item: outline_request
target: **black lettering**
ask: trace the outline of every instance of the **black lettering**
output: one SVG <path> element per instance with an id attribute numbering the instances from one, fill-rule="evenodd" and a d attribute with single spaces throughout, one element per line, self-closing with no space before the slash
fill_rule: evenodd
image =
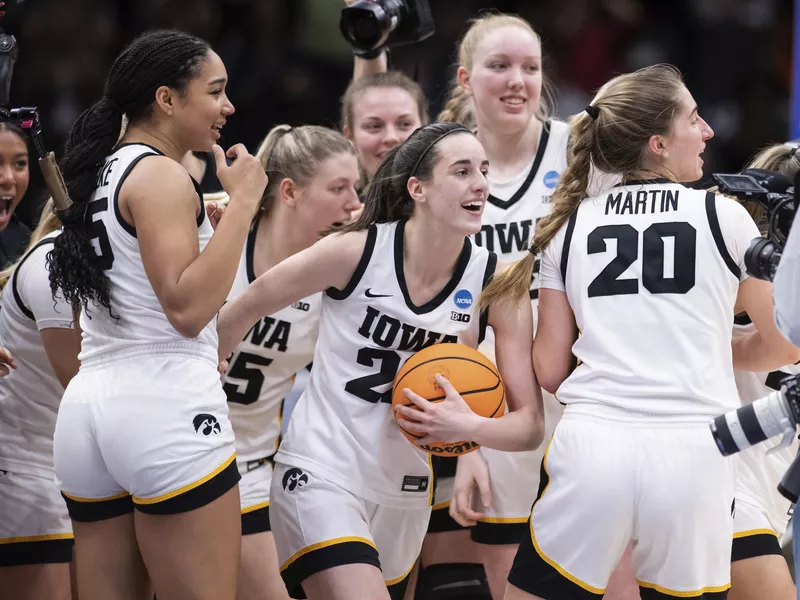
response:
<path id="1" fill-rule="evenodd" d="M 275 323 L 275 319 L 271 317 L 265 317 L 255 324 L 251 330 L 252 334 L 251 338 L 251 342 L 256 345 L 262 345 L 268 333 L 274 324 Z"/>
<path id="2" fill-rule="evenodd" d="M 622 192 L 619 192 L 616 196 L 609 194 L 606 204 L 605 213 L 607 215 L 612 211 L 619 215 L 620 206 L 622 197 Z"/>
<path id="3" fill-rule="evenodd" d="M 386 315 L 381 315 L 372 337 L 373 341 L 378 345 L 385 348 L 388 348 L 392 346 L 400 329 L 400 321 Z"/>
<path id="4" fill-rule="evenodd" d="M 530 232 L 532 224 L 532 220 L 526 220 L 519 223 L 515 222 L 504 224 L 496 224 L 495 228 L 497 232 L 498 242 L 502 253 L 509 253 L 513 251 L 520 251 L 524 249 L 530 236 Z"/>
<path id="5" fill-rule="evenodd" d="M 661 212 L 669 212 L 670 210 L 677 211 L 678 209 L 678 200 L 679 190 L 664 190 L 664 194 L 662 196 L 661 208 Z"/>
<path id="6" fill-rule="evenodd" d="M 398 346 L 398 351 L 409 351 L 416 352 L 422 349 L 424 343 L 426 331 L 404 323 L 402 326 L 402 332 L 400 342 Z"/>
<path id="7" fill-rule="evenodd" d="M 636 201 L 635 214 L 646 214 L 647 199 L 648 191 L 637 191 L 636 196 Z"/>
<path id="8" fill-rule="evenodd" d="M 277 343 L 279 351 L 284 352 L 287 350 L 288 342 L 290 334 L 291 324 L 288 322 L 282 320 L 278 322 L 269 339 L 264 345 L 265 348 L 273 349 Z"/>
<path id="9" fill-rule="evenodd" d="M 623 205 L 620 212 L 617 214 L 633 214 L 633 199 L 632 194 L 629 190 L 626 194 Z"/>
<path id="10" fill-rule="evenodd" d="M 366 314 L 363 322 L 359 329 L 358 328 L 358 333 L 363 337 L 369 339 L 373 323 L 376 317 L 380 314 L 379 311 L 372 307 L 367 306 L 366 310 Z"/>
<path id="11" fill-rule="evenodd" d="M 650 190 L 651 202 L 651 206 L 650 213 L 652 214 L 656 212 L 657 200 L 661 193 L 661 190 L 655 189 L 657 190 Z"/>
<path id="12" fill-rule="evenodd" d="M 99 188 L 108 185 L 108 181 L 114 164 L 119 159 L 115 158 L 107 162 L 98 173 L 96 181 L 96 187 Z"/>

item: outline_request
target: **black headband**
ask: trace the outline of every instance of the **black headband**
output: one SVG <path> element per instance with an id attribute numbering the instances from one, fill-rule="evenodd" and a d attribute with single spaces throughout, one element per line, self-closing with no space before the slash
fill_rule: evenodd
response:
<path id="1" fill-rule="evenodd" d="M 464 132 L 472 134 L 472 133 L 467 127 L 457 127 L 459 128 L 452 129 L 442 134 L 433 140 L 425 149 L 415 163 L 410 173 L 409 177 L 414 177 L 422 161 L 430 149 L 441 140 L 451 134 L 455 133 Z"/>

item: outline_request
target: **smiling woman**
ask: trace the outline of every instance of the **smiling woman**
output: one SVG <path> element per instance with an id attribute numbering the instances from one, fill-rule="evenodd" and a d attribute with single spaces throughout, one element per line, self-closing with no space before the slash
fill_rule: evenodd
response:
<path id="1" fill-rule="evenodd" d="M 0 125 L 0 269 L 15 261 L 24 251 L 31 233 L 28 227 L 16 217 L 15 211 L 27 190 L 29 182 L 29 159 L 25 134 L 15 126 L 3 121 Z"/>

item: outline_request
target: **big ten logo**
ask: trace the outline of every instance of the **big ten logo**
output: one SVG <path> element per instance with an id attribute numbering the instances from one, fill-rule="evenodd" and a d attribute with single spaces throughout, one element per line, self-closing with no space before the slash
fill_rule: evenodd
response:
<path id="1" fill-rule="evenodd" d="M 305 312 L 309 312 L 310 308 L 310 304 L 306 302 L 298 301 L 291 305 L 291 308 Z"/>
<path id="2" fill-rule="evenodd" d="M 458 309 L 465 310 L 471 308 L 473 303 L 473 297 L 470 291 L 465 289 L 461 289 L 455 293 L 454 297 L 454 301 L 455 305 Z"/>

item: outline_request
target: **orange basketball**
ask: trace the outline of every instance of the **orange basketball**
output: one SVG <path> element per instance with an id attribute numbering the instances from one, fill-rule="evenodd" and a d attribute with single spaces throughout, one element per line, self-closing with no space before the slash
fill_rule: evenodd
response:
<path id="1" fill-rule="evenodd" d="M 505 388 L 499 373 L 492 361 L 480 352 L 466 345 L 453 343 L 435 344 L 416 353 L 404 364 L 395 377 L 392 392 L 392 403 L 416 408 L 402 391 L 405 387 L 433 402 L 442 401 L 446 396 L 436 382 L 435 375 L 439 372 L 453 385 L 474 412 L 484 417 L 501 417 L 505 411 Z M 459 441 L 450 443 L 436 443 L 420 448 L 430 454 L 442 456 L 456 456 L 476 450 L 480 446 L 472 441 Z M 399 427 L 407 439 L 412 442 L 424 436 Z M 401 415 L 395 412 L 395 418 Z"/>

